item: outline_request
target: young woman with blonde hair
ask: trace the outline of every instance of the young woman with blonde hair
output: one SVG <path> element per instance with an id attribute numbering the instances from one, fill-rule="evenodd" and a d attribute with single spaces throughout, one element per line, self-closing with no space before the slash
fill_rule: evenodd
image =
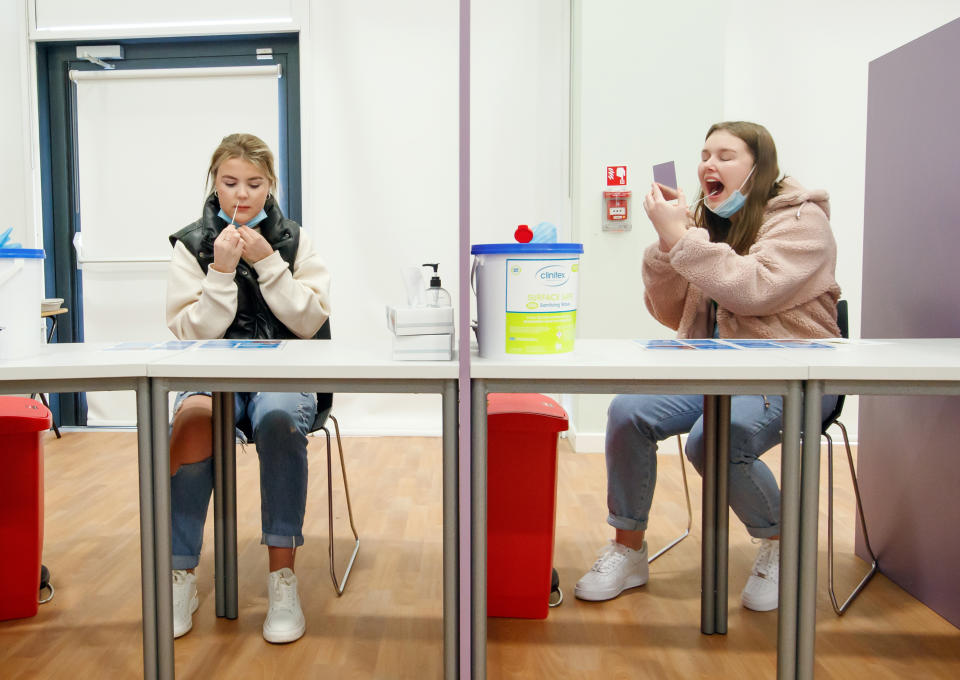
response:
<path id="1" fill-rule="evenodd" d="M 168 279 L 166 313 L 168 326 L 179 339 L 290 339 L 315 337 L 329 316 L 329 273 L 306 232 L 295 222 L 284 217 L 275 198 L 277 182 L 272 153 L 263 141 L 251 134 L 233 134 L 224 138 L 213 154 L 208 171 L 208 193 L 201 218 L 169 237 L 174 250 Z M 236 393 L 235 417 L 253 436 L 260 462 L 262 538 L 269 555 L 268 610 L 263 627 L 263 638 L 273 643 L 292 642 L 303 635 L 305 626 L 294 568 L 295 548 L 303 543 L 302 528 L 306 501 L 307 479 L 306 436 L 318 411 L 318 394 Z M 174 611 L 174 637 L 186 634 L 192 627 L 192 615 L 198 606 L 195 569 L 199 561 L 204 524 L 213 484 L 211 402 L 210 392 L 189 392 L 177 396 L 170 440 Z"/>

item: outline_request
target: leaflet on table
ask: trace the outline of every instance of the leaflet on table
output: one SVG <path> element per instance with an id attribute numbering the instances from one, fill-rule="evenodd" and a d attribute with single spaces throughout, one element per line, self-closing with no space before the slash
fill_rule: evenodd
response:
<path id="1" fill-rule="evenodd" d="M 217 339 L 219 340 L 195 341 L 178 341 L 174 340 L 157 343 L 153 342 L 123 342 L 107 347 L 105 351 L 130 350 L 176 350 L 199 349 L 277 349 L 284 346 L 285 340 L 254 340 L 232 339 Z"/>
<path id="2" fill-rule="evenodd" d="M 283 347 L 286 341 L 278 340 L 254 340 L 232 339 L 221 339 L 219 340 L 208 340 L 199 345 L 198 349 L 241 349 L 245 350 L 250 349 L 277 349 Z"/>
<path id="3" fill-rule="evenodd" d="M 832 349 L 833 347 L 829 340 L 793 339 L 773 339 L 769 340 L 761 339 L 664 339 L 660 340 L 638 340 L 634 341 L 644 349 L 665 350 L 721 350 L 766 349 L 803 348 L 810 349 Z"/>

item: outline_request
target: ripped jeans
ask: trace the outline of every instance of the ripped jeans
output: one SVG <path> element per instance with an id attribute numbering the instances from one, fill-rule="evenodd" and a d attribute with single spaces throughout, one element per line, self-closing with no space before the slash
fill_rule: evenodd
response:
<path id="1" fill-rule="evenodd" d="M 305 511 L 308 475 L 306 436 L 316 417 L 316 395 L 312 393 L 235 393 L 235 422 L 249 420 L 259 459 L 261 502 L 262 544 L 277 547 L 293 548 L 303 544 L 302 529 Z M 171 478 L 172 569 L 191 569 L 197 567 L 202 546 L 203 530 L 213 487 L 213 461 L 212 456 L 200 462 L 182 465 Z M 175 415 L 186 397 L 206 392 L 188 392 L 177 395 L 174 410 Z"/>
<path id="2" fill-rule="evenodd" d="M 677 434 L 689 433 L 686 445 L 686 455 L 699 473 L 703 475 L 705 452 L 703 425 L 703 397 L 699 395 L 621 395 L 614 398 L 609 407 L 605 446 L 608 482 L 608 523 L 615 528 L 627 530 L 646 530 L 657 474 L 657 443 Z M 781 442 L 782 414 L 782 397 L 772 395 L 766 398 L 759 396 L 733 396 L 731 400 L 729 494 L 729 504 L 753 538 L 769 538 L 780 532 L 780 491 L 776 480 L 769 468 L 759 459 L 761 455 Z M 825 395 L 822 402 L 822 419 L 832 411 L 837 401 L 837 395 Z"/>

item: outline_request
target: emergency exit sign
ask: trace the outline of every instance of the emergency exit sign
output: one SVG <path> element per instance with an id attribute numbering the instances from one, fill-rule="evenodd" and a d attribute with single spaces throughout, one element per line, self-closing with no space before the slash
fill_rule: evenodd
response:
<path id="1" fill-rule="evenodd" d="M 627 186 L 627 165 L 618 165 L 614 166 L 606 166 L 606 183 L 608 187 Z"/>

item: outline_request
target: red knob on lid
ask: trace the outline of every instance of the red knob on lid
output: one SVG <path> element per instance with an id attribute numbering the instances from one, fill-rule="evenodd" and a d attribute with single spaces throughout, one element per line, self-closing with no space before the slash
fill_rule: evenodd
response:
<path id="1" fill-rule="evenodd" d="M 529 243 L 533 237 L 533 232 L 529 229 L 528 225 L 522 224 L 517 227 L 514 236 L 515 240 L 520 243 Z"/>

